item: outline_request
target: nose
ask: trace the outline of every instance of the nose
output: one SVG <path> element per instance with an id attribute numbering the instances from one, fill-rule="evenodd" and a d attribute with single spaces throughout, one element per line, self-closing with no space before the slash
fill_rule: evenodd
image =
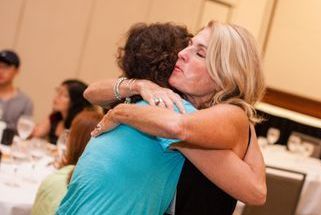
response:
<path id="1" fill-rule="evenodd" d="M 187 61 L 188 59 L 188 48 L 190 47 L 187 47 L 185 48 L 178 53 L 178 58 L 184 61 Z"/>

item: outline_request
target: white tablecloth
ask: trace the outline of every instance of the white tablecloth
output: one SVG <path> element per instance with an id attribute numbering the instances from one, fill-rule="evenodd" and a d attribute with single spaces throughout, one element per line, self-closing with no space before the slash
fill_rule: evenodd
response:
<path id="1" fill-rule="evenodd" d="M 53 159 L 49 157 L 45 157 L 33 165 L 30 163 L 24 163 L 19 165 L 13 164 L 7 161 L 0 164 L 0 215 L 13 215 L 30 214 L 31 210 L 36 194 L 38 188 L 42 180 L 55 169 L 51 166 L 47 166 L 48 162 Z M 14 170 L 16 167 L 16 171 Z M 18 186 L 14 186 L 14 184 Z"/>
<path id="2" fill-rule="evenodd" d="M 277 145 L 269 146 L 262 149 L 262 151 L 266 165 L 269 166 L 277 167 L 306 173 L 306 178 L 300 198 L 297 210 L 297 215 L 321 215 L 321 160 L 313 158 L 303 156 L 298 154 L 292 153 L 286 150 L 285 146 Z M 239 203 L 235 214 L 240 214 L 240 211 L 243 205 Z"/>

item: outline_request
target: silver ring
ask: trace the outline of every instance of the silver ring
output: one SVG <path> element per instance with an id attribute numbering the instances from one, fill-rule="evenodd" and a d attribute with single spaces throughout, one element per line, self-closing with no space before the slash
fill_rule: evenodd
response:
<path id="1" fill-rule="evenodd" d="M 154 96 L 153 100 L 155 104 L 156 105 L 160 105 L 158 104 L 163 103 L 163 100 L 161 98 L 155 97 Z"/>

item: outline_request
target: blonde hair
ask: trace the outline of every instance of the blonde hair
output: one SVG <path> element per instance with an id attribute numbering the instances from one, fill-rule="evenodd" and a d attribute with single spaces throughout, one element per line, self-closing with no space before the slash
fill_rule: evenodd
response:
<path id="1" fill-rule="evenodd" d="M 207 49 L 206 62 L 208 71 L 217 86 L 217 90 L 214 94 L 210 104 L 210 106 L 221 103 L 226 103 L 240 106 L 246 113 L 250 121 L 254 123 L 261 121 L 257 116 L 253 104 L 261 99 L 264 93 L 265 85 L 261 64 L 260 55 L 254 37 L 244 28 L 236 25 L 226 24 L 212 21 L 205 27 L 211 29 L 210 41 Z"/>

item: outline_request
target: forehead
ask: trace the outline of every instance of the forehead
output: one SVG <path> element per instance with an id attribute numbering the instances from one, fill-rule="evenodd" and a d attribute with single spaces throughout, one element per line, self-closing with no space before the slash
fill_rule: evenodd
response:
<path id="1" fill-rule="evenodd" d="M 10 68 L 16 68 L 14 66 L 2 61 L 0 61 L 0 65 L 3 67 Z"/>
<path id="2" fill-rule="evenodd" d="M 57 91 L 68 92 L 67 86 L 63 85 L 61 85 L 56 88 Z"/>
<path id="3" fill-rule="evenodd" d="M 211 31 L 209 27 L 205 27 L 207 28 L 202 29 L 199 33 L 192 38 L 193 44 L 202 46 L 207 47 L 209 43 L 210 35 Z"/>

